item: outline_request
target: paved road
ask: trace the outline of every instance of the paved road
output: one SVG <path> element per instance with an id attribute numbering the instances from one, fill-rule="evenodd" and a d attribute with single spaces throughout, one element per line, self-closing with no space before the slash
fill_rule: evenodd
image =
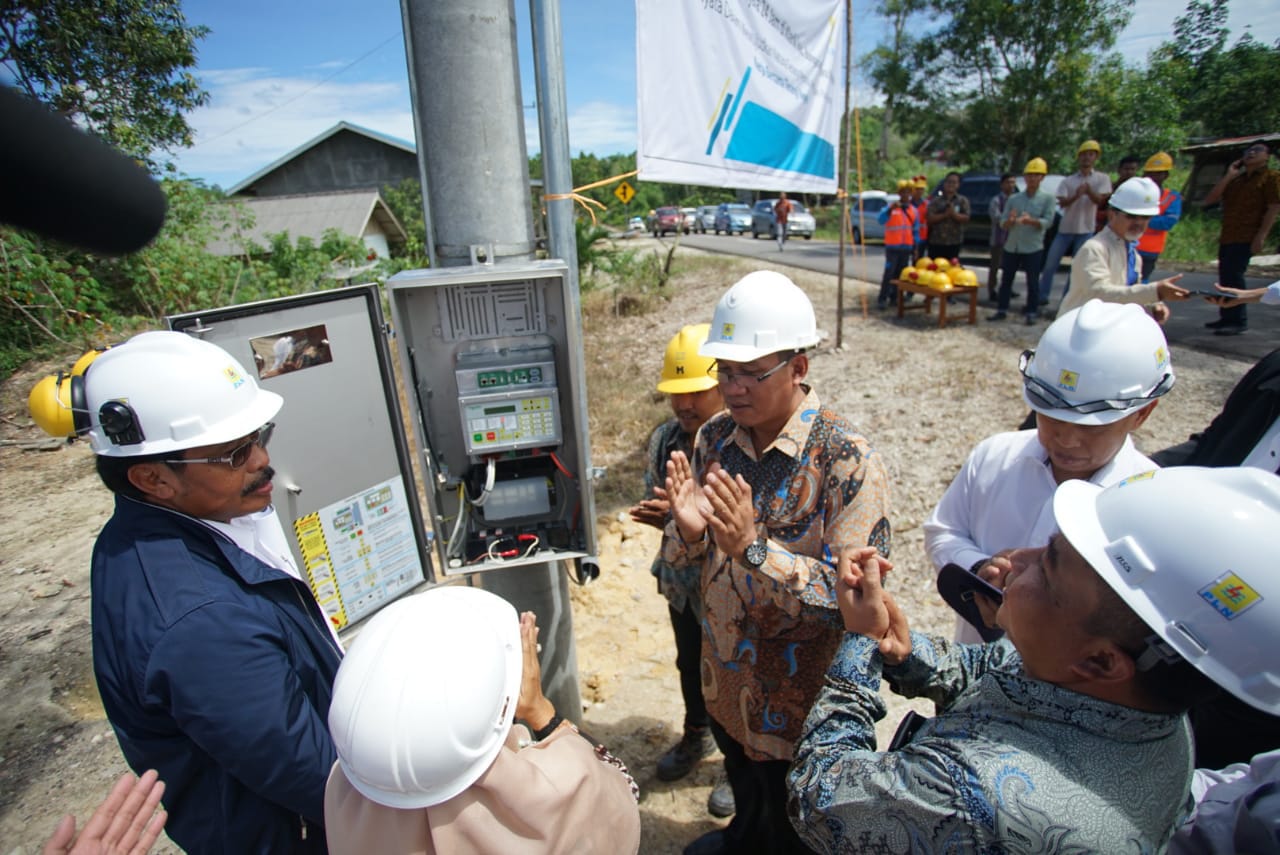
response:
<path id="1" fill-rule="evenodd" d="M 1202 299 L 1171 304 L 1172 317 L 1165 327 L 1166 338 L 1173 344 L 1236 358 L 1252 363 L 1280 345 L 1280 307 L 1249 306 L 1249 331 L 1243 335 L 1228 337 L 1216 336 L 1202 325 L 1217 318 L 1217 309 Z M 779 252 L 775 241 L 762 238 L 753 240 L 749 235 L 737 236 L 693 234 L 680 236 L 681 244 L 703 250 L 757 258 L 770 264 L 779 263 L 834 275 L 837 271 L 839 250 L 838 244 L 828 241 L 795 239 L 787 241 L 785 251 Z M 883 248 L 880 244 L 846 248 L 845 276 L 878 283 L 883 269 Z M 969 247 L 962 257 L 963 264 L 974 269 L 985 289 L 988 256 L 976 247 Z M 1188 287 L 1211 289 L 1216 277 L 1211 273 L 1186 273 L 1179 283 Z M 1064 264 L 1060 269 L 1054 289 L 1054 300 L 1060 299 L 1069 266 Z M 1271 279 L 1251 276 L 1248 280 L 1249 288 L 1268 285 Z M 979 311 L 986 313 L 990 307 L 984 302 Z M 1019 276 L 1018 284 L 1021 291 L 1022 280 Z"/>

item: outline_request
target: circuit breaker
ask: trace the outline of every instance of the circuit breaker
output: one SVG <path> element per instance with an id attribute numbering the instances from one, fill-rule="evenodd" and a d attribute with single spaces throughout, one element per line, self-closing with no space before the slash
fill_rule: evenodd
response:
<path id="1" fill-rule="evenodd" d="M 386 282 L 401 364 L 412 392 L 411 409 L 419 459 L 424 472 L 439 564 L 444 575 L 560 560 L 593 565 L 596 550 L 580 329 L 569 298 L 567 268 L 561 261 L 404 271 Z"/>

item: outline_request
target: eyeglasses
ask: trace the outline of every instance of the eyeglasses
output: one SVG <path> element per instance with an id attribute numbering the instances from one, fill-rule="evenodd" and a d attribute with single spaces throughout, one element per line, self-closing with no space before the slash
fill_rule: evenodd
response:
<path id="1" fill-rule="evenodd" d="M 1268 153 L 1269 149 L 1264 146 L 1251 146 L 1242 153 L 1247 156 L 1249 155 L 1261 153 Z"/>
<path id="2" fill-rule="evenodd" d="M 1054 388 L 1028 373 L 1029 364 L 1036 351 L 1027 349 L 1020 356 L 1020 371 L 1024 378 L 1024 388 L 1031 402 L 1035 405 L 1049 409 L 1070 411 L 1081 414 L 1088 414 L 1106 411 L 1123 411 L 1153 401 L 1167 393 L 1174 383 L 1173 373 L 1166 373 L 1150 392 L 1142 396 L 1128 398 L 1102 399 L 1088 402 L 1072 403 L 1066 399 Z"/>
<path id="3" fill-rule="evenodd" d="M 227 455 L 205 458 L 178 458 L 168 459 L 163 462 L 186 464 L 198 463 L 215 464 L 226 464 L 232 469 L 239 469 L 247 463 L 255 446 L 265 449 L 271 438 L 275 426 L 273 422 L 268 422 L 260 428 L 247 436 L 245 442 L 231 450 Z"/>
<path id="4" fill-rule="evenodd" d="M 750 387 L 762 383 L 789 363 L 796 354 L 792 354 L 765 372 L 758 374 L 754 374 L 750 372 L 732 372 L 721 367 L 719 361 L 715 361 L 708 367 L 707 374 L 714 379 L 721 385 L 728 385 L 735 384 Z"/>

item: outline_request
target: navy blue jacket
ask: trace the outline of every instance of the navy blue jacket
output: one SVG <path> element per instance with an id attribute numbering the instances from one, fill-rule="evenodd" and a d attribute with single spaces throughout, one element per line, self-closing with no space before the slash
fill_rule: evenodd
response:
<path id="1" fill-rule="evenodd" d="M 336 755 L 326 726 L 340 655 L 308 586 L 248 554 L 218 532 L 189 517 L 159 507 L 117 496 L 115 512 L 98 537 L 91 562 L 93 665 L 104 707 L 129 765 L 138 773 L 154 767 L 166 783 L 167 834 L 188 853 L 325 853 L 322 804 L 326 780 Z"/>

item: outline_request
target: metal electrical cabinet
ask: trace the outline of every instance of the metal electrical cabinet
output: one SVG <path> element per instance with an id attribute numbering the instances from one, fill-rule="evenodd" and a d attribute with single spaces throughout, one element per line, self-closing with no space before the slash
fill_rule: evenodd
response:
<path id="1" fill-rule="evenodd" d="M 580 582 L 598 573 L 580 332 L 567 293 L 567 267 L 559 261 L 402 272 L 385 284 L 395 328 L 386 325 L 378 286 L 365 285 L 167 317 L 168 326 L 219 345 L 236 357 L 263 387 L 284 397 L 269 452 L 275 473 L 273 499 L 296 559 L 323 610 L 338 629 L 346 629 L 417 586 L 448 576 L 561 561 L 575 565 Z M 421 489 L 401 412 L 414 423 Z M 403 389 L 393 368 L 388 337 L 397 338 Z M 423 516 L 420 497 L 425 493 L 430 515 Z"/>
<path id="2" fill-rule="evenodd" d="M 569 298 L 567 269 L 562 261 L 403 271 L 386 282 L 397 344 L 416 410 L 414 420 L 441 573 L 447 575 L 563 560 L 575 563 L 580 580 L 595 574 L 594 502 L 590 467 L 580 329 Z"/>
<path id="3" fill-rule="evenodd" d="M 275 473 L 273 499 L 296 559 L 323 610 L 339 630 L 351 625 L 433 577 L 429 545 L 432 535 L 422 519 L 377 285 L 366 285 L 168 317 L 169 326 L 221 346 L 254 373 L 259 384 L 285 398 L 269 453 Z"/>

